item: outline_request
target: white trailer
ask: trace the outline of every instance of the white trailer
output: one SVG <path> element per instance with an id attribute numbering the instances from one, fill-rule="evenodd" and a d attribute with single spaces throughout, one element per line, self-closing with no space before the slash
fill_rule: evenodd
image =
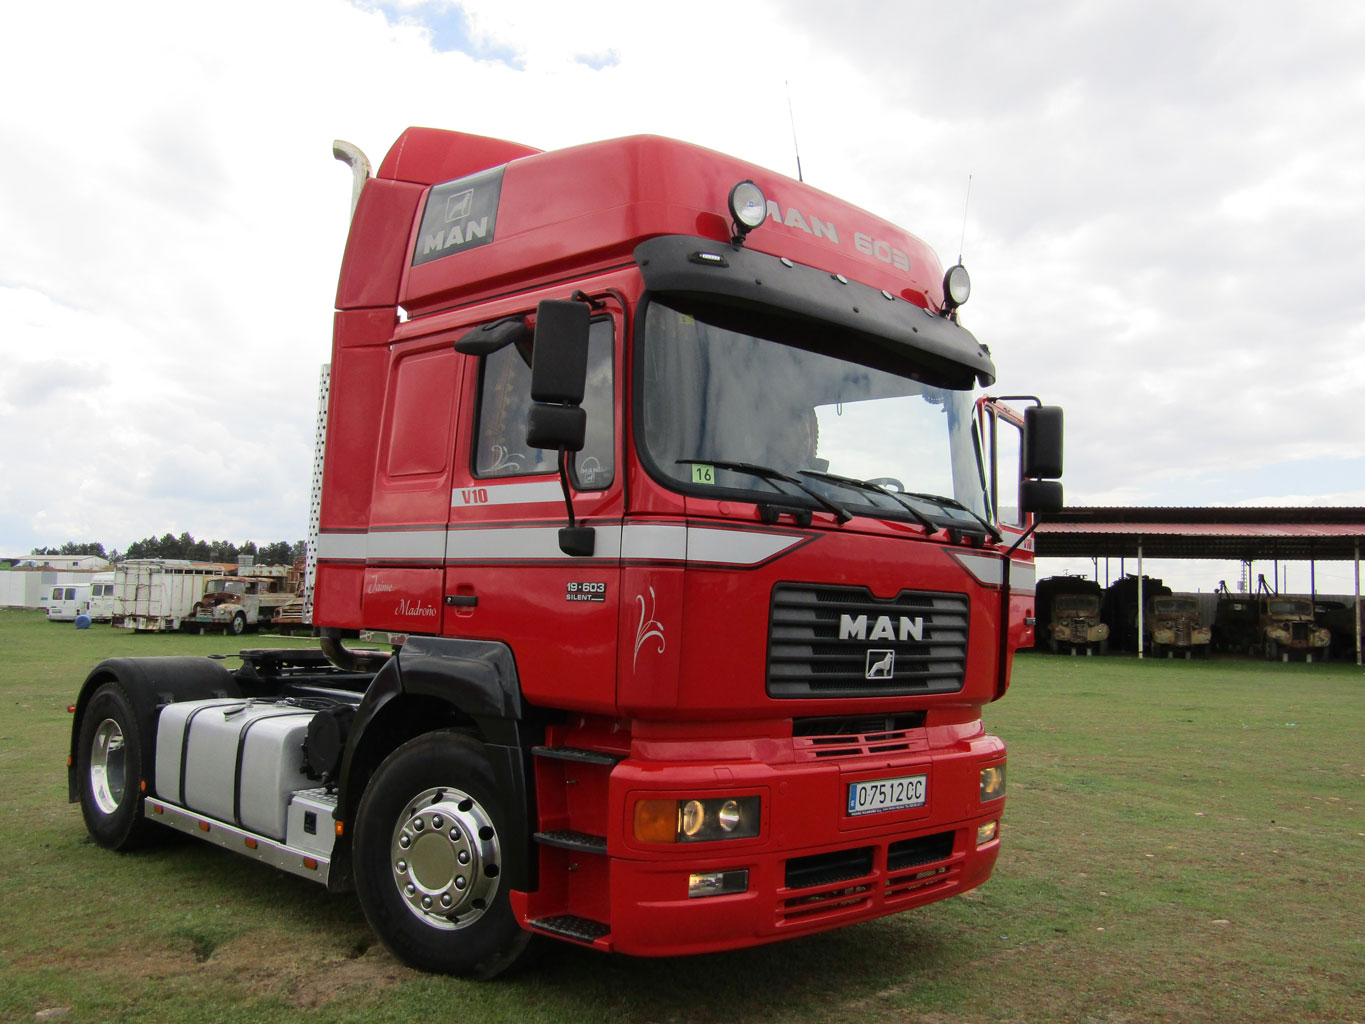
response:
<path id="1" fill-rule="evenodd" d="M 114 574 L 112 621 L 113 627 L 139 631 L 173 631 L 178 629 L 195 604 L 203 595 L 205 585 L 208 580 L 224 575 L 223 567 L 215 564 L 190 562 L 183 560 L 129 560 L 117 565 Z"/>

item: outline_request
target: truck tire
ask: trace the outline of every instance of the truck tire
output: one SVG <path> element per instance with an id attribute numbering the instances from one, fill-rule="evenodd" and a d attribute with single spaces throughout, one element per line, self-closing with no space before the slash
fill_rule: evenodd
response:
<path id="1" fill-rule="evenodd" d="M 227 631 L 233 636 L 241 636 L 246 630 L 246 618 L 243 612 L 238 612 L 233 617 L 228 624 Z"/>
<path id="2" fill-rule="evenodd" d="M 131 850 L 145 845 L 156 836 L 156 826 L 144 819 L 142 800 L 142 747 L 137 719 L 131 702 L 122 687 L 113 681 L 99 687 L 91 697 L 82 719 L 77 751 L 77 774 L 82 814 L 89 833 L 99 846 L 118 851 Z"/>
<path id="3" fill-rule="evenodd" d="M 506 832 L 509 811 L 478 741 L 460 732 L 442 731 L 425 734 L 399 747 L 381 765 L 366 788 L 357 811 L 353 851 L 357 894 L 368 921 L 386 947 L 400 960 L 421 970 L 487 980 L 505 971 L 521 957 L 532 936 L 518 926 L 510 907 L 508 887 L 500 877 L 502 862 L 501 836 Z"/>

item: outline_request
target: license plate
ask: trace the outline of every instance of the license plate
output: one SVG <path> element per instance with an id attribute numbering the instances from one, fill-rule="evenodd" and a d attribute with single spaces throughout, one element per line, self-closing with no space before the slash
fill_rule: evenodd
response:
<path id="1" fill-rule="evenodd" d="M 924 806 L 927 796 L 927 775 L 918 775 L 856 782 L 849 785 L 847 815 L 852 816 Z"/>

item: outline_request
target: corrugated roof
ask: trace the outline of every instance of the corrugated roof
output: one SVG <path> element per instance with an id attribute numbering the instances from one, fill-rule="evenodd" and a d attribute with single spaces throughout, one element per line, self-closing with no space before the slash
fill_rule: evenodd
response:
<path id="1" fill-rule="evenodd" d="M 1239 560 L 1354 560 L 1365 546 L 1365 507 L 1233 507 L 1103 507 L 1073 508 L 1045 516 L 1036 533 L 1036 554 L 1045 557 L 1136 557 L 1140 545 L 1145 558 L 1205 558 Z"/>

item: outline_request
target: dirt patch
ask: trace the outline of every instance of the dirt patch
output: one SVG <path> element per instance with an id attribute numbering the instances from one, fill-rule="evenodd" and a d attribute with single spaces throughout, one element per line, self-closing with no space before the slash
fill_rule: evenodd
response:
<path id="1" fill-rule="evenodd" d="M 241 937 L 221 946 L 198 969 L 224 981 L 248 987 L 255 995 L 273 996 L 300 1008 L 309 1009 L 320 1007 L 359 989 L 372 993 L 392 988 L 418 977 L 417 973 L 401 965 L 380 945 L 367 942 L 354 946 L 343 955 L 319 955 L 316 951 L 302 950 L 283 936 L 264 936 L 257 934 Z"/>
<path id="2" fill-rule="evenodd" d="M 324 965 L 300 980 L 290 998 L 291 1004 L 304 1009 L 317 1008 L 356 990 L 363 990 L 371 993 L 385 991 L 412 980 L 419 975 L 399 963 L 381 946 L 376 945 L 358 957 Z"/>

